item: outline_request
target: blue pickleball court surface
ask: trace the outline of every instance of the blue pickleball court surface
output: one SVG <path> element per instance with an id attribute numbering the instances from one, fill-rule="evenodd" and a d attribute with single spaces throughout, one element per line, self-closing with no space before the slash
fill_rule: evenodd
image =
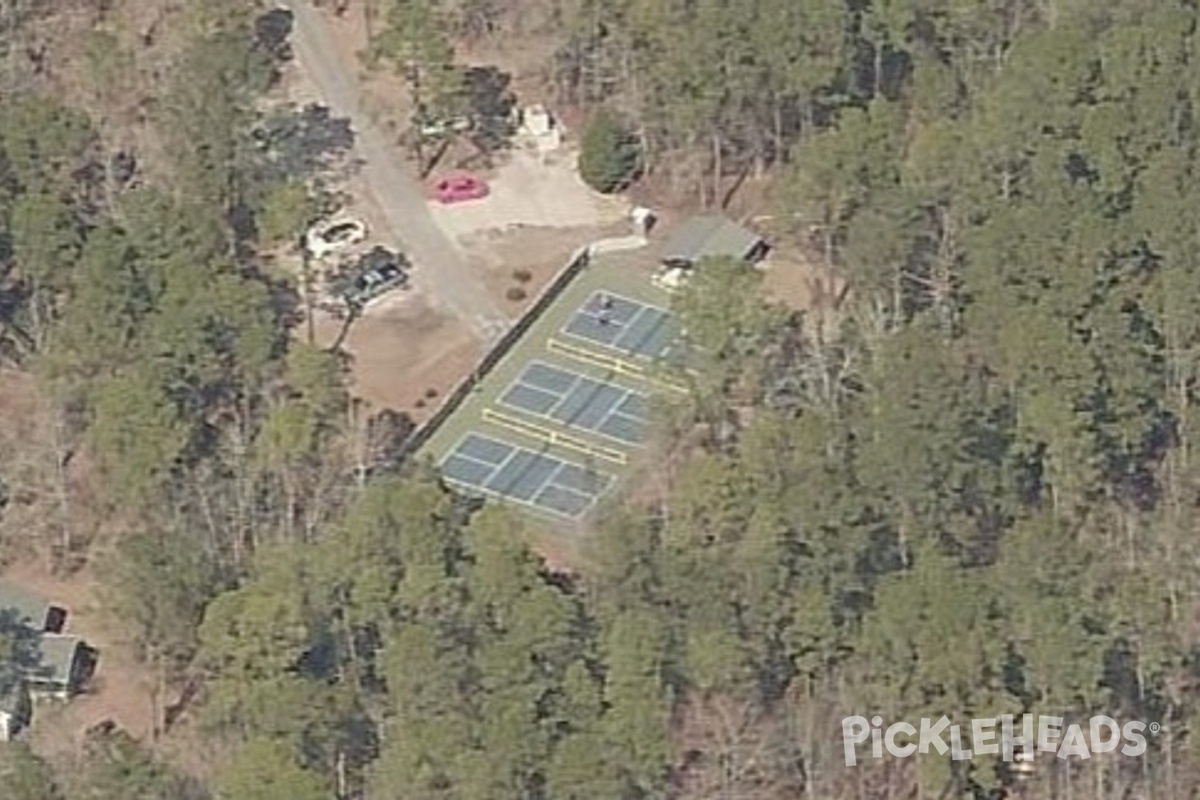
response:
<path id="1" fill-rule="evenodd" d="M 599 381 L 578 372 L 536 361 L 529 363 L 521 373 L 499 397 L 501 405 L 587 432 L 601 435 L 627 445 L 639 445 L 644 438 L 649 401 L 645 395 L 610 383 Z"/>
<path id="2" fill-rule="evenodd" d="M 469 432 L 443 459 L 440 465 L 443 478 L 465 490 L 512 500 L 557 516 L 575 519 L 581 518 L 612 485 L 613 476 L 584 465 L 533 450 L 476 432 Z"/>

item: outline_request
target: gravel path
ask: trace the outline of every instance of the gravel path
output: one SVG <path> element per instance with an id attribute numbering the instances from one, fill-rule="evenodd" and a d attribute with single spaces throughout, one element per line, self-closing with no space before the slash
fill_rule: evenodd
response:
<path id="1" fill-rule="evenodd" d="M 412 175 L 409 165 L 374 122 L 363 111 L 355 83 L 356 65 L 344 63 L 331 39 L 328 26 L 335 23 L 305 0 L 283 0 L 281 4 L 294 14 L 294 28 L 291 41 L 297 62 L 319 89 L 324 101 L 335 114 L 349 118 L 356 135 L 356 156 L 360 159 L 367 188 L 394 238 L 401 242 L 414 263 L 414 285 L 434 305 L 454 314 L 485 340 L 494 339 L 510 324 L 490 298 L 479 275 L 471 267 L 461 250 L 437 225 L 428 206 L 423 185 Z"/>

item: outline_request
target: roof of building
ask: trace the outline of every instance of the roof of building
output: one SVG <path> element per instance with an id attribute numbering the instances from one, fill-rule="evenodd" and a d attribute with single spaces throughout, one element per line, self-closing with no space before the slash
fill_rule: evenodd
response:
<path id="1" fill-rule="evenodd" d="M 37 630 L 44 628 L 53 606 L 45 599 L 16 588 L 9 584 L 0 583 L 0 624 L 17 624 Z"/>
<path id="2" fill-rule="evenodd" d="M 27 680 L 40 685 L 66 686 L 70 683 L 78 654 L 84 643 L 80 637 L 63 634 L 43 634 L 38 640 L 35 661 L 25 671 Z"/>
<path id="3" fill-rule="evenodd" d="M 762 242 L 762 238 L 726 217 L 719 215 L 703 215 L 689 219 L 675 231 L 666 244 L 662 260 L 692 262 L 711 257 L 731 257 L 740 259 L 748 257 Z"/>

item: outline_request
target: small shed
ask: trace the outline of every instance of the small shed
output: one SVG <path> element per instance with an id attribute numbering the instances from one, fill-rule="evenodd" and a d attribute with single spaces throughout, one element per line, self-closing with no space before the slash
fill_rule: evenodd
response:
<path id="1" fill-rule="evenodd" d="M 637 233 L 643 235 L 647 235 L 655 225 L 657 218 L 653 211 L 647 207 L 637 206 L 631 210 L 630 215 L 631 220 Z"/>
<path id="2" fill-rule="evenodd" d="M 537 150 L 542 153 L 547 153 L 557 150 L 562 144 L 562 131 L 551 113 L 543 106 L 538 104 L 526 107 L 521 114 L 521 132 L 534 143 Z"/>
<path id="3" fill-rule="evenodd" d="M 768 247 L 764 239 L 751 231 L 722 215 L 704 215 L 690 218 L 676 230 L 666 243 L 662 256 L 662 262 L 669 267 L 693 267 L 704 258 L 729 257 L 751 263 L 758 263 L 766 254 Z"/>
<path id="4" fill-rule="evenodd" d="M 45 599 L 19 589 L 10 584 L 0 583 L 0 625 L 16 625 L 38 632 L 61 633 L 66 623 L 67 611 L 63 608 L 56 606 Z"/>
<path id="5" fill-rule="evenodd" d="M 554 121 L 550 114 L 545 107 L 539 104 L 535 104 L 525 108 L 522 115 L 524 131 L 531 136 L 537 137 L 549 135 L 554 127 Z"/>
<path id="6" fill-rule="evenodd" d="M 60 634 L 45 634 L 38 639 L 34 663 L 21 667 L 30 696 L 35 700 L 66 700 L 78 693 L 94 671 L 97 653 L 79 637 Z"/>
<path id="7" fill-rule="evenodd" d="M 25 684 L 13 670 L 0 671 L 0 741 L 9 741 L 30 725 L 32 718 L 32 703 L 30 694 Z"/>

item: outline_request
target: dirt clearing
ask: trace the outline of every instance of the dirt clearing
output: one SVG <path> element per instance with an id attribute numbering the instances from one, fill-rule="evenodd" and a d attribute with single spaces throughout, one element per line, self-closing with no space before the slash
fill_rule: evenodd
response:
<path id="1" fill-rule="evenodd" d="M 351 391 L 373 408 L 390 408 L 408 413 L 418 424 L 427 419 L 440 404 L 442 398 L 467 375 L 482 355 L 482 345 L 467 328 L 451 317 L 430 309 L 418 296 L 398 293 L 380 299 L 369 307 L 365 315 L 354 321 L 342 346 L 353 358 Z M 342 322 L 320 316 L 316 327 L 318 344 L 329 347 L 341 330 Z"/>
<path id="2" fill-rule="evenodd" d="M 828 309 L 837 306 L 846 283 L 827 268 L 814 262 L 797 251 L 773 251 L 763 264 L 764 276 L 764 288 L 769 299 L 796 310 Z"/>
<path id="3" fill-rule="evenodd" d="M 511 316 L 518 317 L 559 272 L 577 250 L 591 242 L 604 237 L 628 234 L 627 226 L 619 224 L 605 227 L 576 227 L 564 228 L 520 226 L 503 231 L 483 231 L 462 238 L 464 248 L 483 275 L 489 291 Z M 507 292 L 516 287 L 521 288 L 525 296 L 516 301 Z"/>
<path id="4" fill-rule="evenodd" d="M 110 719 L 135 737 L 148 737 L 153 727 L 153 710 L 151 702 L 152 674 L 135 660 L 128 639 L 102 614 L 96 584 L 89 571 L 66 577 L 50 576 L 41 564 L 24 562 L 10 567 L 2 573 L 5 581 L 63 606 L 68 610 L 66 632 L 82 637 L 87 643 L 99 650 L 99 660 L 88 691 L 65 704 L 43 703 L 36 706 L 30 733 L 32 746 L 49 757 L 62 754 L 88 727 Z"/>
<path id="5" fill-rule="evenodd" d="M 600 195 L 588 187 L 577 174 L 577 155 L 566 149 L 544 155 L 518 148 L 507 154 L 505 162 L 488 178 L 491 192 L 486 198 L 454 205 L 432 204 L 434 219 L 447 234 L 461 241 L 464 237 L 484 231 L 509 229 L 515 226 L 532 226 L 571 228 L 606 225 L 627 217 L 629 206 L 622 198 Z"/>

